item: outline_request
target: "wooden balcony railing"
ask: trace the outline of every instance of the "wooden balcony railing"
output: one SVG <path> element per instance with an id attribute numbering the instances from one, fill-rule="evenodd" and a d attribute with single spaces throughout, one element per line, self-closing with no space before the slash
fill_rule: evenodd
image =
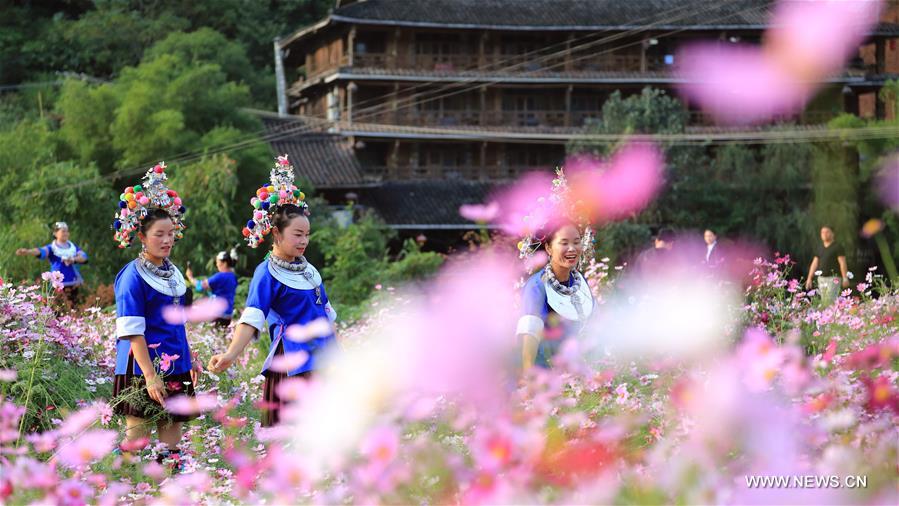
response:
<path id="1" fill-rule="evenodd" d="M 415 126 L 482 126 L 559 127 L 568 126 L 566 120 L 566 112 L 562 110 L 530 110 L 512 111 L 506 110 L 494 111 L 460 110 L 426 111 L 398 110 L 381 112 L 374 115 L 367 114 L 360 120 L 371 123 L 382 123 Z M 589 113 L 578 113 L 577 117 L 580 121 Z"/>
<path id="2" fill-rule="evenodd" d="M 381 180 L 387 178 L 392 180 L 425 179 L 454 179 L 477 180 L 504 180 L 516 178 L 528 172 L 551 169 L 550 165 L 542 166 L 502 163 L 500 164 L 454 166 L 432 165 L 405 165 L 393 167 L 368 165 L 364 167 L 365 175 L 372 180 Z"/>
<path id="3" fill-rule="evenodd" d="M 354 55 L 353 66 L 365 68 L 385 68 L 410 69 L 426 71 L 457 71 L 478 69 L 485 72 L 496 71 L 524 72 L 605 71 L 641 71 L 644 64 L 647 71 L 661 70 L 667 67 L 661 58 L 650 58 L 642 59 L 640 53 L 615 53 L 592 55 L 572 55 L 568 64 L 564 56 L 554 56 L 550 58 L 528 54 L 515 55 L 503 54 L 497 55 L 491 54 L 480 56 L 476 54 L 434 54 L 418 53 L 402 59 L 389 57 L 384 53 L 366 53 Z"/>

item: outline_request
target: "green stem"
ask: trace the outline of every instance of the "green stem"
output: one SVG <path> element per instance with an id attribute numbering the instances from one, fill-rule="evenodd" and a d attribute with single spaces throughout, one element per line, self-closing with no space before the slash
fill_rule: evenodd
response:
<path id="1" fill-rule="evenodd" d="M 21 442 L 25 422 L 27 417 L 28 411 L 35 373 L 42 357 L 45 329 L 46 331 L 46 319 L 43 319 L 39 327 L 40 329 L 38 346 L 33 361 L 24 404 L 25 411 L 21 418 L 18 433 L 18 437 L 16 441 L 16 447 L 18 448 Z M 44 302 L 49 304 L 49 293 L 45 282 L 42 292 Z"/>
<path id="2" fill-rule="evenodd" d="M 899 273 L 897 273 L 897 268 L 885 238 L 882 234 L 877 234 L 875 238 L 877 244 L 885 267 L 890 280 L 896 282 L 899 278 Z"/>

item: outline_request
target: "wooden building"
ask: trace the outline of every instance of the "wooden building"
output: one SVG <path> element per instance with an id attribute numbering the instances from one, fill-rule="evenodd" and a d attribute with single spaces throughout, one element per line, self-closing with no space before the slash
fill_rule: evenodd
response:
<path id="1" fill-rule="evenodd" d="M 328 17 L 279 41 L 288 80 L 286 89 L 289 114 L 321 119 L 330 133 L 351 149 L 357 159 L 360 186 L 391 182 L 436 180 L 492 183 L 506 181 L 528 170 L 554 166 L 563 159 L 567 139 L 601 114 L 603 104 L 610 93 L 635 94 L 647 86 L 672 89 L 676 50 L 684 42 L 713 39 L 725 44 L 759 42 L 767 23 L 770 0 L 361 0 L 340 2 Z M 899 65 L 895 41 L 899 26 L 885 22 L 874 31 L 844 74 L 833 77 L 813 104 L 795 120 L 808 124 L 822 123 L 842 111 L 881 117 L 890 113 L 876 94 Z M 698 128 L 710 123 L 699 111 L 690 110 L 691 123 Z"/>

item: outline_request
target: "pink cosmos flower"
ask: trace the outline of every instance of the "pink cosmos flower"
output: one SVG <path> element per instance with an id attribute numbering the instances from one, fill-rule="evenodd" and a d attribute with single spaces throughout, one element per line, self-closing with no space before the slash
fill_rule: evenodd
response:
<path id="1" fill-rule="evenodd" d="M 550 174 L 543 172 L 532 172 L 523 176 L 511 186 L 500 191 L 496 196 L 494 201 L 498 203 L 499 209 L 494 222 L 500 226 L 504 232 L 515 237 L 521 237 L 531 234 L 535 234 L 544 229 L 551 220 L 556 219 L 560 214 L 556 208 L 556 204 L 550 199 L 553 178 Z"/>
<path id="2" fill-rule="evenodd" d="M 320 338 L 328 336 L 332 334 L 333 328 L 330 321 L 326 318 L 319 318 L 305 325 L 294 324 L 287 327 L 285 331 L 285 336 L 288 340 L 296 342 L 305 342 L 316 338 Z"/>
<path id="3" fill-rule="evenodd" d="M 862 380 L 866 387 L 867 391 L 867 400 L 865 407 L 868 411 L 873 412 L 882 409 L 891 409 L 895 414 L 899 415 L 899 395 L 890 380 L 886 375 L 882 374 L 873 380 L 867 377 L 862 377 Z"/>
<path id="4" fill-rule="evenodd" d="M 56 448 L 58 436 L 54 431 L 49 431 L 45 432 L 33 434 L 29 434 L 25 437 L 32 445 L 35 452 L 42 453 L 46 453 L 51 451 Z"/>
<path id="5" fill-rule="evenodd" d="M 164 372 L 169 370 L 171 367 L 173 362 L 181 356 L 177 354 L 172 355 L 166 354 L 168 353 L 163 352 L 161 356 L 161 361 L 160 359 L 159 366 L 160 370 Z"/>
<path id="6" fill-rule="evenodd" d="M 767 390 L 780 370 L 785 358 L 783 350 L 776 345 L 763 329 L 753 328 L 747 331 L 738 350 L 738 356 L 745 369 L 744 380 L 746 387 L 755 392 Z"/>
<path id="7" fill-rule="evenodd" d="M 400 441 L 398 431 L 394 426 L 384 425 L 375 428 L 371 430 L 363 441 L 360 451 L 365 456 L 373 462 L 377 462 L 383 465 L 387 465 L 396 457 Z"/>
<path id="8" fill-rule="evenodd" d="M 492 426 L 488 427 L 477 427 L 471 446 L 477 468 L 492 472 L 497 472 L 509 465 L 516 456 L 517 446 L 513 440 L 512 434 L 508 427 L 500 426 Z"/>
<path id="9" fill-rule="evenodd" d="M 876 22 L 882 4 L 881 0 L 832 1 L 824 0 L 790 1 L 780 0 L 776 7 L 763 46 L 736 45 L 715 42 L 695 43 L 681 49 L 676 59 L 678 63 L 677 75 L 681 82 L 680 91 L 720 122 L 736 124 L 755 123 L 798 112 L 809 100 L 820 83 L 839 70 Z"/>
<path id="10" fill-rule="evenodd" d="M 568 205 L 579 210 L 592 221 L 606 222 L 624 218 L 636 214 L 652 201 L 661 188 L 663 182 L 664 156 L 654 144 L 642 142 L 631 142 L 618 149 L 608 162 L 586 155 L 577 155 L 566 160 L 565 167 L 570 193 Z"/>
<path id="11" fill-rule="evenodd" d="M 500 208 L 498 202 L 491 202 L 485 205 L 473 204 L 467 204 L 460 206 L 459 211 L 460 215 L 468 220 L 480 223 L 486 223 L 495 219 L 499 212 Z"/>
<path id="12" fill-rule="evenodd" d="M 298 352 L 287 353 L 275 356 L 271 361 L 270 370 L 277 372 L 289 372 L 305 364 L 309 358 L 309 354 L 304 351 L 296 351 Z"/>
<path id="13" fill-rule="evenodd" d="M 142 437 L 134 440 L 130 440 L 126 439 L 121 442 L 119 446 L 122 451 L 127 452 L 133 452 L 141 450 L 146 447 L 149 443 L 149 437 Z"/>
<path id="14" fill-rule="evenodd" d="M 12 382 L 16 380 L 17 376 L 17 371 L 14 369 L 0 369 L 0 381 L 5 382 Z"/>
<path id="15" fill-rule="evenodd" d="M 291 401 L 298 400 L 308 389 L 313 388 L 312 384 L 308 379 L 297 377 L 289 377 L 278 383 L 277 394 L 282 400 Z"/>
<path id="16" fill-rule="evenodd" d="M 93 490 L 87 485 L 76 479 L 69 479 L 60 483 L 56 491 L 55 496 L 59 504 L 66 506 L 82 506 L 89 503 L 93 495 Z"/>
<path id="17" fill-rule="evenodd" d="M 224 298 L 214 297 L 205 297 L 195 302 L 190 306 L 175 305 L 167 306 L 162 310 L 162 316 L 167 323 L 174 325 L 182 325 L 188 322 L 206 322 L 214 320 L 222 316 L 223 312 L 227 309 L 228 303 Z"/>
<path id="18" fill-rule="evenodd" d="M 42 280 L 50 282 L 54 290 L 58 292 L 63 290 L 64 286 L 63 284 L 64 276 L 61 272 L 57 271 L 53 271 L 51 272 L 43 272 L 41 275 Z"/>
<path id="19" fill-rule="evenodd" d="M 78 411 L 67 417 L 65 421 L 59 430 L 62 435 L 76 435 L 92 425 L 99 419 L 100 414 L 99 409 L 95 406 L 89 406 Z"/>
<path id="20" fill-rule="evenodd" d="M 179 395 L 166 399 L 165 406 L 166 410 L 177 415 L 193 415 L 211 411 L 219 407 L 217 396 L 210 394 L 198 394 L 194 397 L 183 395 Z"/>
<path id="21" fill-rule="evenodd" d="M 129 485 L 119 482 L 113 482 L 108 485 L 104 494 L 100 497 L 99 506 L 115 506 L 121 497 L 127 494 L 132 489 Z"/>
<path id="22" fill-rule="evenodd" d="M 627 404 L 629 396 L 629 393 L 626 384 L 622 383 L 617 386 L 615 390 L 616 398 L 616 403 L 620 405 Z"/>
<path id="23" fill-rule="evenodd" d="M 837 344 L 835 340 L 831 339 L 827 346 L 823 355 L 822 356 L 822 362 L 828 363 L 832 360 L 835 355 L 837 348 Z"/>
<path id="24" fill-rule="evenodd" d="M 62 446 L 57 454 L 57 456 L 60 462 L 70 467 L 78 467 L 90 464 L 108 454 L 113 449 L 117 435 L 116 431 L 106 430 L 93 430 L 84 433 Z"/>

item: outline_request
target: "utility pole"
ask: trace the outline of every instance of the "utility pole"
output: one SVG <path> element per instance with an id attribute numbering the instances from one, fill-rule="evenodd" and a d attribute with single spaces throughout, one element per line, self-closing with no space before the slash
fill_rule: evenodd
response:
<path id="1" fill-rule="evenodd" d="M 277 91 L 278 111 L 278 115 L 282 117 L 287 117 L 287 112 L 286 81 L 283 62 L 283 54 L 279 43 L 280 39 L 277 37 L 273 40 Z"/>

